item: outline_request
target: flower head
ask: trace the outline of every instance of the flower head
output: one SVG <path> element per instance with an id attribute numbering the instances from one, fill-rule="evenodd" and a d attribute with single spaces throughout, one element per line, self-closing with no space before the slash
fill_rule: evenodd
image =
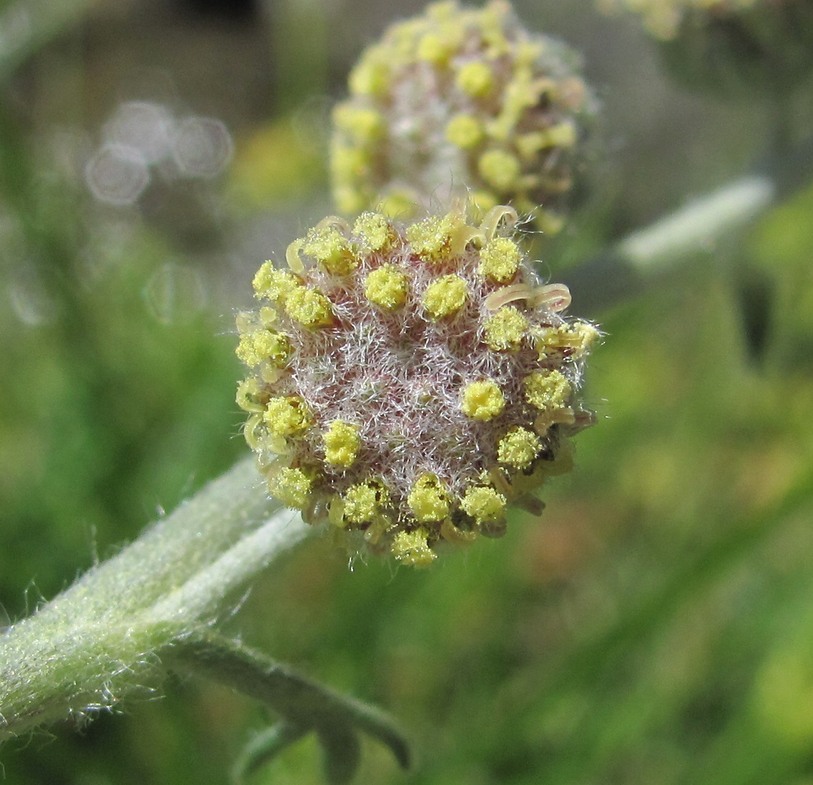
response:
<path id="1" fill-rule="evenodd" d="M 544 231 L 553 232 L 561 225 L 560 211 L 573 180 L 573 161 L 583 135 L 583 120 L 592 110 L 593 100 L 578 72 L 578 57 L 562 43 L 545 36 L 531 34 L 520 25 L 506 1 L 493 0 L 480 10 L 460 7 L 455 1 L 431 4 L 423 15 L 393 25 L 378 43 L 369 48 L 349 76 L 350 98 L 335 108 L 331 163 L 334 197 L 340 211 L 351 214 L 374 207 L 394 216 L 408 217 L 436 201 L 446 203 L 450 197 L 470 191 L 473 203 L 483 211 L 509 200 L 521 213 L 535 212 L 537 223 Z"/>
<path id="2" fill-rule="evenodd" d="M 240 354 L 250 373 L 239 386 L 237 402 L 249 413 L 244 432 L 274 495 L 312 522 L 325 521 L 337 529 L 357 533 L 369 547 L 412 565 L 430 564 L 441 541 L 464 542 L 502 532 L 509 502 L 536 508 L 529 494 L 569 465 L 568 436 L 592 421 L 576 400 L 584 357 L 599 333 L 591 324 L 561 316 L 570 299 L 565 286 L 541 284 L 525 261 L 520 245 L 507 231 L 517 218 L 513 208 L 495 207 L 477 227 L 459 210 L 400 226 L 380 213 L 363 213 L 352 227 L 336 218 L 327 219 L 289 246 L 287 271 L 266 262 L 253 279 L 260 309 L 239 315 Z"/>

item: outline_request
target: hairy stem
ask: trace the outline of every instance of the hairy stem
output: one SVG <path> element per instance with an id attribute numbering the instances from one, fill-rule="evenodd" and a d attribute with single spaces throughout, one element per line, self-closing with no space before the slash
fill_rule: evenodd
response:
<path id="1" fill-rule="evenodd" d="M 230 594 L 262 570 L 273 558 L 302 539 L 309 530 L 298 517 L 269 500 L 251 459 L 242 461 L 150 529 L 111 560 L 98 565 L 35 614 L 9 628 L 0 638 L 0 740 L 24 732 L 41 723 L 110 707 L 130 692 L 148 687 L 160 672 L 159 652 L 171 642 L 216 615 Z"/>

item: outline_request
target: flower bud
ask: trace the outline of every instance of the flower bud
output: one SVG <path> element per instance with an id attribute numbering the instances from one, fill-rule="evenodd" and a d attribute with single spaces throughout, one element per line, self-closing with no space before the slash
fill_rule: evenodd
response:
<path id="1" fill-rule="evenodd" d="M 334 198 L 339 210 L 350 215 L 371 207 L 401 218 L 411 217 L 434 204 L 449 204 L 455 196 L 468 195 L 481 215 L 497 204 L 510 202 L 520 213 L 534 213 L 538 227 L 551 234 L 561 227 L 566 198 L 574 182 L 574 166 L 584 134 L 583 121 L 593 110 L 594 101 L 579 73 L 579 58 L 569 47 L 547 36 L 531 34 L 520 25 L 507 2 L 493 0 L 480 10 L 460 7 L 455 1 L 431 4 L 423 15 L 392 25 L 380 41 L 365 52 L 349 77 L 350 98 L 334 108 L 331 169 Z"/>
<path id="2" fill-rule="evenodd" d="M 599 0 L 599 6 L 607 10 L 626 9 L 639 14 L 645 27 L 659 42 L 665 62 L 675 76 L 690 87 L 748 96 L 760 90 L 781 94 L 789 91 L 810 73 L 813 62 L 813 5 L 807 0 Z"/>
<path id="3" fill-rule="evenodd" d="M 432 563 L 441 542 L 468 543 L 481 534 L 494 537 L 504 531 L 506 511 L 511 502 L 538 512 L 540 504 L 532 495 L 548 477 L 570 468 L 569 436 L 593 421 L 577 400 L 585 355 L 599 334 L 593 325 L 561 315 L 570 300 L 565 286 L 541 284 L 524 258 L 519 242 L 508 234 L 518 216 L 512 208 L 496 207 L 476 226 L 459 210 L 401 226 L 381 213 L 365 212 L 350 226 L 338 218 L 327 218 L 288 248 L 286 271 L 266 262 L 253 280 L 260 309 L 239 315 L 240 355 L 250 370 L 238 389 L 237 402 L 248 414 L 244 432 L 273 494 L 312 523 L 324 522 L 376 552 L 391 554 L 402 563 L 419 566 Z"/>

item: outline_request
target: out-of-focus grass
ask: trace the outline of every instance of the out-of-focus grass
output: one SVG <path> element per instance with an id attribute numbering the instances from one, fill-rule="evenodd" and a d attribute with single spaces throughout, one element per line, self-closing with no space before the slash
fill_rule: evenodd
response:
<path id="1" fill-rule="evenodd" d="M 281 560 L 258 584 L 226 628 L 336 687 L 377 702 L 398 715 L 414 740 L 418 761 L 414 772 L 404 777 L 383 750 L 366 745 L 360 782 L 589 785 L 623 784 L 808 785 L 813 779 L 813 391 L 813 285 L 809 261 L 813 256 L 813 190 L 762 220 L 733 250 L 728 245 L 688 264 L 657 289 L 600 317 L 608 336 L 589 366 L 587 400 L 598 413 L 598 425 L 578 437 L 577 471 L 552 481 L 541 521 L 517 515 L 503 541 L 484 541 L 422 573 L 349 558 L 322 539 Z M 15 618 L 41 594 L 51 596 L 92 560 L 95 541 L 103 556 L 152 518 L 158 505 L 171 506 L 242 453 L 233 390 L 238 373 L 228 329 L 229 304 L 217 301 L 214 282 L 208 309 L 183 310 L 182 303 L 156 309 L 165 270 L 192 267 L 211 283 L 219 276 L 176 248 L 162 231 L 128 214 L 128 224 L 93 206 L 82 189 L 51 172 L 15 116 L 7 112 L 0 147 L 3 170 L 0 268 L 6 300 L 0 312 L 0 511 L 0 600 Z M 36 784 L 221 783 L 243 739 L 267 720 L 259 708 L 215 686 L 170 682 L 162 701 L 131 704 L 123 717 L 102 717 L 79 736 L 68 727 L 53 729 L 59 739 L 7 745 L 0 754 L 9 783 Z M 761 275 L 768 292 L 765 352 L 750 352 L 737 291 L 742 260 Z M 308 740 L 256 777 L 257 783 L 318 781 L 318 749 Z"/>

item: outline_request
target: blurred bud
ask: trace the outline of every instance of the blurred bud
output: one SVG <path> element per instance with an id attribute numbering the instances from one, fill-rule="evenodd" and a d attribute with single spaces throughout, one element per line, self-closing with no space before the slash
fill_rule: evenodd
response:
<path id="1" fill-rule="evenodd" d="M 441 542 L 460 544 L 504 533 L 507 507 L 511 502 L 538 514 L 542 505 L 533 495 L 548 477 L 570 469 L 570 436 L 593 421 L 591 413 L 581 408 L 578 397 L 584 359 L 599 333 L 593 325 L 561 315 L 571 299 L 564 285 L 541 285 L 527 263 L 520 245 L 506 231 L 518 218 L 512 207 L 494 207 L 479 225 L 471 225 L 461 211 L 432 216 L 405 226 L 374 212 L 363 213 L 351 227 L 338 218 L 327 218 L 287 249 L 288 270 L 266 262 L 253 279 L 260 308 L 237 317 L 241 336 L 237 354 L 251 371 L 238 387 L 237 402 L 248 414 L 244 432 L 274 495 L 310 522 L 324 522 L 345 537 L 411 566 L 431 564 Z"/>
<path id="2" fill-rule="evenodd" d="M 481 215 L 497 204 L 510 203 L 521 213 L 535 213 L 538 227 L 552 234 L 561 226 L 565 197 L 572 190 L 575 161 L 584 135 L 583 120 L 593 111 L 595 103 L 579 73 L 580 62 L 577 54 L 559 41 L 525 31 L 506 2 L 494 0 L 481 9 L 461 8 L 455 1 L 431 4 L 422 15 L 393 25 L 378 43 L 368 48 L 349 76 L 350 98 L 335 108 L 331 163 L 334 198 L 339 210 L 350 215 L 373 207 L 394 216 L 410 217 L 434 204 L 449 204 L 451 199 L 466 193 Z"/>
<path id="3" fill-rule="evenodd" d="M 782 94 L 792 89 L 809 74 L 813 65 L 813 4 L 808 0 L 597 0 L 603 10 L 626 9 L 639 14 L 646 29 L 659 40 L 665 61 L 674 75 L 688 86 L 736 95 L 748 96 L 759 90 Z"/>

